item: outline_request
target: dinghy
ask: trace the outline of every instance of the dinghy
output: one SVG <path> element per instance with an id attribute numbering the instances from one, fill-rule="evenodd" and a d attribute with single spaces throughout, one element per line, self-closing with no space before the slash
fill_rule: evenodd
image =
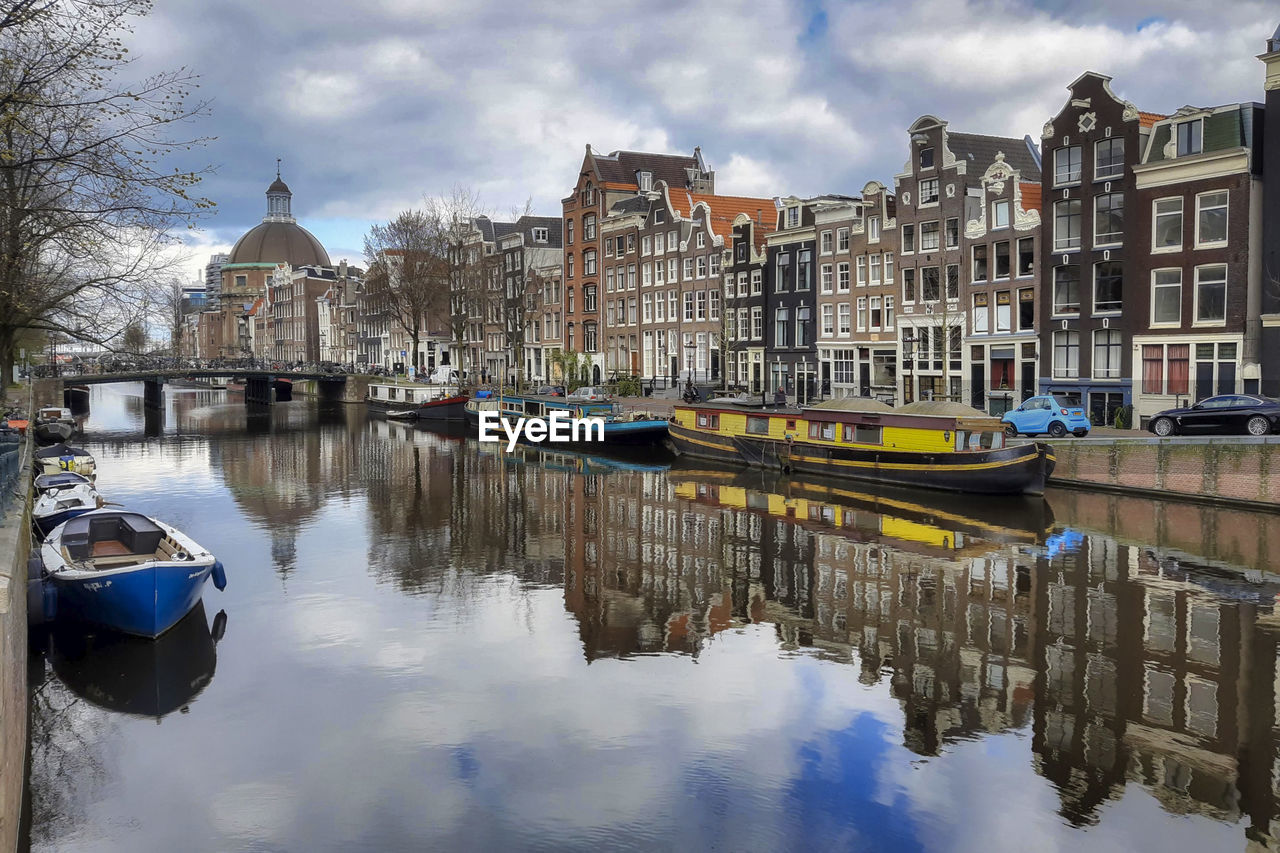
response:
<path id="1" fill-rule="evenodd" d="M 79 473 L 93 480 L 96 469 L 95 459 L 86 451 L 63 443 L 59 443 L 37 450 L 34 454 L 36 474 L 51 474 L 67 471 Z"/>
<path id="2" fill-rule="evenodd" d="M 32 510 L 32 520 L 43 537 L 57 526 L 70 519 L 102 507 L 105 502 L 87 477 L 73 472 L 62 472 L 57 474 L 45 474 L 37 477 L 35 483 L 37 497 Z"/>

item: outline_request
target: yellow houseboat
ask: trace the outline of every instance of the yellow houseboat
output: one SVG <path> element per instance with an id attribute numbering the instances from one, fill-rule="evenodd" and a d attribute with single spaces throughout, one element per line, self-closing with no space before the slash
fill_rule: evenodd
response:
<path id="1" fill-rule="evenodd" d="M 669 436 L 677 452 L 699 457 L 794 472 L 951 491 L 990 494 L 1043 494 L 1045 484 L 1056 459 L 1047 444 L 1033 443 L 1006 446 L 1001 421 L 962 404 L 918 401 L 896 409 L 874 400 L 847 397 L 806 408 L 745 408 L 707 404 L 678 405 L 669 427 Z"/>

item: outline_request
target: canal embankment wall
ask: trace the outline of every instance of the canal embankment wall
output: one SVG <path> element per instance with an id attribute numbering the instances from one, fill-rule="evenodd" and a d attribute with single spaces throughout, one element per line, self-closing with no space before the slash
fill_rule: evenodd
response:
<path id="1" fill-rule="evenodd" d="M 1231 437 L 1214 437 L 1067 439 L 1050 441 L 1057 460 L 1050 484 L 1138 495 L 1280 511 L 1280 437 Z"/>
<path id="2" fill-rule="evenodd" d="M 30 431 L 22 440 L 0 443 L 0 851 L 16 851 L 24 789 L 28 715 L 27 674 L 27 562 L 31 548 L 30 518 L 32 491 L 32 439 Z"/>

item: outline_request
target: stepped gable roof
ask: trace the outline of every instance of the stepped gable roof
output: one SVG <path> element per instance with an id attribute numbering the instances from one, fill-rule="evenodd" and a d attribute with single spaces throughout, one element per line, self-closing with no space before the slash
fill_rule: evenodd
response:
<path id="1" fill-rule="evenodd" d="M 594 159 L 601 181 L 613 184 L 624 184 L 630 187 L 637 186 L 636 172 L 647 171 L 652 174 L 654 184 L 661 180 L 672 186 L 684 187 L 689 183 L 685 169 L 692 168 L 701 171 L 696 156 L 660 154 L 619 150 L 606 155 L 595 154 Z"/>
<path id="2" fill-rule="evenodd" d="M 982 175 L 994 161 L 997 153 L 1003 152 L 1006 163 L 1018 171 L 1022 180 L 1039 181 L 1041 176 L 1041 167 L 1025 139 L 953 132 L 947 132 L 947 145 L 958 161 L 967 160 L 969 174 Z"/>

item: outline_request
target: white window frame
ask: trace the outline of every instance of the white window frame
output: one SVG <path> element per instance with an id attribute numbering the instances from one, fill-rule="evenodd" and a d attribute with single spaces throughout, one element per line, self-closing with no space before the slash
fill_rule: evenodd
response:
<path id="1" fill-rule="evenodd" d="M 824 303 L 821 307 L 821 335 L 825 338 L 830 338 L 834 336 L 835 328 L 835 312 L 833 303 Z"/>
<path id="2" fill-rule="evenodd" d="M 833 254 L 833 231 L 829 230 L 821 231 L 820 240 L 820 254 L 825 255 Z"/>
<path id="3" fill-rule="evenodd" d="M 1010 224 L 1010 204 L 1008 200 L 997 200 L 992 203 L 992 229 L 999 229 L 1008 228 Z"/>
<path id="4" fill-rule="evenodd" d="M 1185 283 L 1182 268 L 1157 268 L 1151 271 L 1150 289 L 1150 315 L 1149 319 L 1151 328 L 1179 328 L 1182 324 L 1181 310 L 1182 302 L 1182 289 Z M 1175 273 L 1179 276 L 1176 286 L 1178 291 L 1178 316 L 1176 320 L 1170 321 L 1157 321 L 1155 315 L 1157 303 L 1156 295 L 1157 287 L 1164 288 L 1171 288 L 1176 285 L 1170 283 L 1157 285 L 1157 279 L 1161 273 Z"/>
<path id="5" fill-rule="evenodd" d="M 823 295 L 829 295 L 833 293 L 834 287 L 834 273 L 832 264 L 827 263 L 820 266 L 820 283 L 819 292 Z"/>
<path id="6" fill-rule="evenodd" d="M 1226 325 L 1229 267 L 1225 262 L 1218 264 L 1208 264 L 1196 266 L 1194 271 L 1193 324 L 1198 327 L 1214 327 Z M 1223 287 L 1223 315 L 1221 319 L 1213 319 L 1205 320 L 1200 318 L 1200 296 L 1202 280 L 1202 271 L 1211 268 L 1222 268 L 1222 274 L 1221 283 Z"/>
<path id="7" fill-rule="evenodd" d="M 1179 196 L 1154 199 L 1152 203 L 1152 219 L 1151 250 L 1152 254 L 1178 252 L 1182 250 L 1183 244 L 1183 234 L 1185 230 L 1185 203 L 1183 198 Z M 1161 216 L 1172 216 L 1172 212 L 1160 213 L 1159 208 L 1162 202 L 1178 202 L 1177 216 L 1179 220 L 1178 237 L 1178 243 L 1174 245 L 1161 247 L 1157 245 L 1157 235 Z"/>
<path id="8" fill-rule="evenodd" d="M 868 319 L 867 312 L 868 302 L 866 296 L 859 296 L 857 300 L 856 330 L 860 333 L 867 331 L 867 323 Z"/>
<path id="9" fill-rule="evenodd" d="M 1195 249 L 1222 247 L 1228 245 L 1229 233 L 1229 207 L 1230 197 L 1228 188 L 1198 193 L 1196 197 L 1195 213 L 1196 217 L 1195 230 Z M 1226 226 L 1222 239 L 1209 242 L 1201 240 L 1201 220 L 1202 212 L 1206 209 L 1217 209 L 1221 207 L 1225 212 L 1224 220 Z M 1213 195 L 1223 195 L 1225 199 L 1222 204 L 1206 208 L 1202 203 L 1202 198 Z"/>

